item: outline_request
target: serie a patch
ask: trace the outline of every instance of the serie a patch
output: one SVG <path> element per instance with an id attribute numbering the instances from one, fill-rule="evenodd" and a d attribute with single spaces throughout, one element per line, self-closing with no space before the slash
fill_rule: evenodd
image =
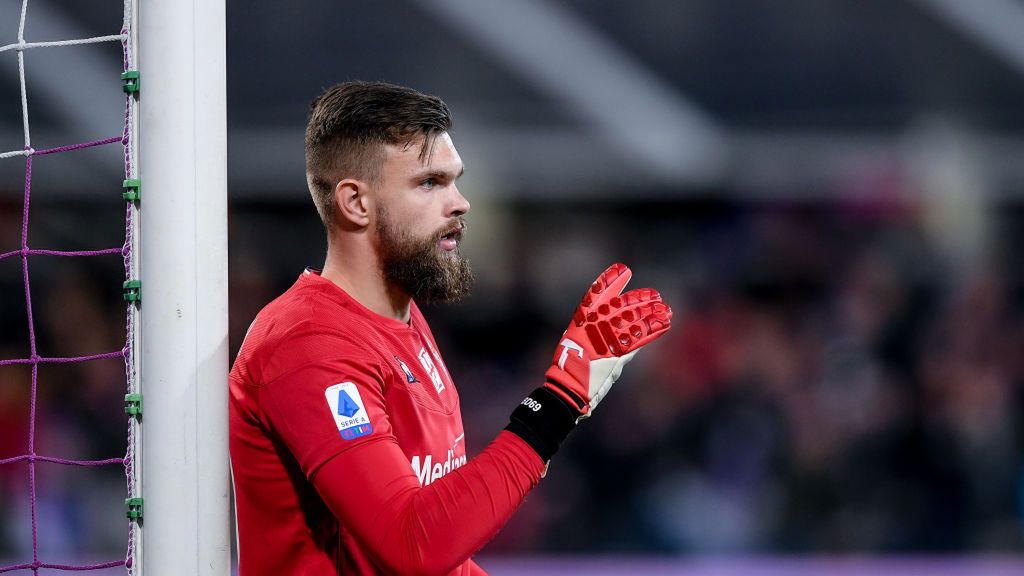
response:
<path id="1" fill-rule="evenodd" d="M 372 426 L 357 387 L 353 382 L 343 382 L 329 387 L 324 391 L 330 409 L 340 434 L 344 440 L 350 440 L 370 434 L 372 430 Z"/>

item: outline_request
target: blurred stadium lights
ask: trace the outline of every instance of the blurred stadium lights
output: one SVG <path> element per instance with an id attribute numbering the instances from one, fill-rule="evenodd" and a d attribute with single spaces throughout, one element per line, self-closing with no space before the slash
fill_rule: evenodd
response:
<path id="1" fill-rule="evenodd" d="M 974 0 L 967 2 L 960 0 L 914 0 L 981 45 L 987 48 L 1000 57 L 1018 72 L 1024 74 L 1024 7 L 1014 0 Z"/>
<path id="2" fill-rule="evenodd" d="M 475 109 L 457 96 L 460 86 L 438 93 L 451 101 L 457 115 L 456 141 L 474 177 L 482 175 L 490 195 L 520 198 L 573 198 L 628 195 L 637 201 L 694 194 L 822 196 L 836 193 L 830 184 L 851 174 L 901 163 L 914 151 L 913 132 L 936 113 L 969 145 L 994 194 L 1020 194 L 1024 187 L 1024 138 L 1012 124 L 999 124 L 1014 113 L 1000 112 L 987 124 L 984 110 L 1000 106 L 995 89 L 953 91 L 930 98 L 929 79 L 916 79 L 915 59 L 901 60 L 911 87 L 889 86 L 884 90 L 871 84 L 885 80 L 854 68 L 850 73 L 864 78 L 848 85 L 875 99 L 853 108 L 829 94 L 793 105 L 799 111 L 833 110 L 853 118 L 874 106 L 894 119 L 887 124 L 800 123 L 754 126 L 729 111 L 707 112 L 709 101 L 689 97 L 685 85 L 663 68 L 580 9 L 549 0 L 518 1 L 408 0 L 461 41 L 435 73 L 442 84 L 463 71 L 451 54 L 463 56 L 475 66 L 502 68 L 497 79 L 480 79 L 482 89 L 501 91 L 501 82 L 518 83 L 554 102 L 554 112 L 537 112 L 537 123 L 503 119 L 510 109 L 493 96 Z M 282 97 L 239 86 L 235 78 L 229 165 L 233 199 L 306 200 L 302 147 L 301 107 L 295 106 L 295 91 Z M 119 102 L 103 108 L 81 106 L 82 100 L 117 88 L 109 73 L 116 46 L 58 48 L 27 52 L 30 61 L 46 57 L 44 71 L 29 67 L 29 103 L 36 147 L 111 136 L 105 126 L 116 125 Z M 934 16 L 945 35 L 930 42 L 950 41 L 949 35 L 961 35 L 1010 66 L 977 76 L 982 80 L 1024 72 L 1024 7 L 1010 0 L 912 0 L 901 5 L 919 8 L 904 16 Z M 84 37 L 102 32 L 85 28 L 84 7 L 32 3 L 27 34 L 30 40 Z M 56 196 L 75 197 L 92 194 L 82 175 L 119 171 L 114 156 L 97 159 L 69 155 L 53 175 Z M 0 121 L 0 140 L 7 149 L 21 145 L 21 123 L 9 114 Z M 382 78 L 402 81 L 407 69 L 382 56 L 370 61 Z M 293 71 L 300 59 L 287 64 L 268 62 L 265 75 L 254 87 L 278 83 L 280 71 Z M 261 23 L 259 12 L 235 17 L 236 39 Z M 0 178 L 19 182 L 20 162 L 0 163 Z M 17 87 L 17 66 L 0 66 L 0 85 Z M 851 50 L 841 43 L 822 47 L 821 57 L 834 59 Z M 320 48 L 313 34 L 296 52 L 307 55 Z M 369 6 L 360 9 L 384 19 L 394 12 Z M 825 24 L 847 34 L 859 28 L 842 29 L 840 15 Z M 354 58 L 376 58 L 372 43 Z M 795 70 L 819 70 L 806 62 L 792 61 Z M 8 186 L 0 194 L 15 199 L 21 192 Z M 752 101 L 771 101 L 772 94 L 751 94 Z M 918 35 L 899 38 L 927 46 Z M 402 2 L 388 3 L 392 10 L 409 7 Z M 61 129 L 60 143 L 47 135 Z M 823 85 L 846 86 L 826 77 Z M 866 8 L 854 14 L 881 16 Z M 473 86 L 477 79 L 468 76 L 462 86 Z M 385 39 L 402 48 L 402 38 Z M 269 118 L 265 111 L 289 111 Z M 308 67 L 298 75 L 316 76 Z M 814 42 L 812 35 L 794 45 Z M 263 17 L 281 17 L 275 9 Z M 302 90 L 300 103 L 311 96 Z"/>
<path id="3" fill-rule="evenodd" d="M 885 132 L 870 133 L 804 132 L 743 132 L 734 134 L 735 162 L 726 184 L 731 191 L 743 194 L 776 194 L 783 190 L 788 198 L 805 194 L 831 194 L 835 189 L 827 186 L 869 167 L 879 167 L 907 161 L 921 143 L 915 136 L 915 127 L 905 133 L 896 134 Z M 992 185 L 991 192 L 996 198 L 1001 194 L 1016 195 L 1024 181 L 1024 139 L 987 133 L 975 133 L 962 126 L 951 128 L 953 136 L 972 147 Z M 827 199 L 813 196 L 807 199 Z M 948 122 L 938 118 L 940 124 Z"/>
<path id="4" fill-rule="evenodd" d="M 705 184 L 719 181 L 726 164 L 728 139 L 712 118 L 592 27 L 557 3 L 543 0 L 522 0 L 515 2 L 496 0 L 418 0 L 419 4 L 431 10 L 447 23 L 510 66 L 540 90 L 565 102 L 588 122 L 619 153 L 669 184 Z"/>

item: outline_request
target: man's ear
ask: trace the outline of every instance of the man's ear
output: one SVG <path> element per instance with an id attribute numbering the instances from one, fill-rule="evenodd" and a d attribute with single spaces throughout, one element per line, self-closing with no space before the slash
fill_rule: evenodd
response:
<path id="1" fill-rule="evenodd" d="M 353 179 L 345 179 L 338 182 L 334 190 L 334 198 L 337 208 L 336 212 L 340 226 L 346 227 L 361 228 L 368 226 L 370 221 L 370 199 L 368 195 L 369 189 L 368 184 L 362 181 Z"/>

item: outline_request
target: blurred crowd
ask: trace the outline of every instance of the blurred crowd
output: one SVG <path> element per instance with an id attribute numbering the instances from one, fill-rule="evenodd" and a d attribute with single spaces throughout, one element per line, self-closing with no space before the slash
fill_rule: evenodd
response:
<path id="1" fill-rule="evenodd" d="M 508 202 L 471 213 L 466 243 L 479 280 L 472 296 L 458 304 L 424 309 L 461 394 L 470 455 L 480 451 L 504 425 L 511 409 L 541 378 L 559 335 L 587 284 L 610 262 L 620 260 L 634 268 L 633 287 L 654 286 L 676 310 L 671 334 L 639 355 L 593 418 L 583 423 L 554 460 L 549 475 L 485 551 L 489 553 L 856 553 L 1024 551 L 1024 266 L 1017 249 L 1024 240 L 1024 207 L 1008 202 L 982 208 L 970 227 L 935 217 L 946 209 L 930 201 L 884 193 L 803 201 L 685 199 L 659 202 Z M 297 278 L 303 266 L 322 263 L 322 232 L 311 206 L 302 201 L 235 204 L 231 213 L 231 350 L 235 353 L 255 312 Z M 120 299 L 121 263 L 117 256 L 91 261 L 37 257 L 30 259 L 35 325 L 41 356 L 71 356 L 117 350 L 123 344 L 124 308 Z M 119 457 L 125 453 L 124 376 L 120 361 L 40 367 L 35 442 L 37 454 L 79 459 Z M 96 471 L 41 463 L 36 467 L 40 546 L 55 553 L 122 553 L 127 530 L 123 516 L 124 473 L 117 465 Z M 0 468 L 0 557 L 23 558 L 31 550 L 28 469 L 25 463 Z M 30 370 L 25 367 L 0 367 L 0 459 L 28 453 Z M 20 259 L 0 260 L 0 358 L 29 354 Z M 119 246 L 116 210 L 108 238 L 84 221 L 77 236 L 66 227 L 41 226 L 33 244 L 68 249 Z M 0 252 L 18 248 L 21 204 L 0 207 Z M 54 218 L 97 212 L 98 206 L 40 207 Z"/>
<path id="2" fill-rule="evenodd" d="M 949 258 L 925 224 L 926 207 L 910 204 L 834 203 L 687 204 L 644 207 L 617 206 L 547 215 L 540 207 L 525 211 L 527 255 L 519 272 L 529 279 L 504 313 L 511 332 L 536 349 L 529 358 L 467 357 L 471 370 L 456 369 L 467 415 L 483 403 L 498 402 L 475 426 L 490 427 L 510 398 L 477 392 L 495 387 L 521 392 L 536 381 L 583 277 L 561 280 L 557 262 L 568 262 L 592 275 L 612 256 L 633 265 L 637 286 L 657 286 L 677 309 L 671 334 L 638 357 L 601 409 L 573 436 L 527 510 L 494 546 L 554 552 L 576 551 L 736 553 L 1006 551 L 1024 549 L 1024 305 L 1015 247 L 1020 245 L 1020 212 L 1009 212 L 985 225 L 996 237 L 967 257 Z M 478 325 L 475 337 L 489 345 L 505 330 L 500 322 Z M 545 304 L 532 294 L 565 294 Z M 559 223 L 572 219 L 572 231 L 559 231 Z M 463 317 L 451 314 L 456 335 Z M 456 339 L 447 354 L 462 353 Z"/>

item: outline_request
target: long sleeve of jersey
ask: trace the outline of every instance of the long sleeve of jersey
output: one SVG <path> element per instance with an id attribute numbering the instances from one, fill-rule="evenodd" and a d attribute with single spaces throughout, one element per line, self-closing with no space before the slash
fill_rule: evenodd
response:
<path id="1" fill-rule="evenodd" d="M 545 465 L 536 452 L 517 435 L 504 431 L 475 458 L 424 485 L 411 466 L 410 457 L 400 445 L 391 421 L 396 391 L 388 391 L 384 371 L 395 369 L 383 359 L 345 355 L 329 358 L 318 355 L 316 361 L 304 363 L 260 387 L 260 419 L 285 446 L 345 532 L 351 535 L 382 570 L 400 574 L 446 574 L 461 566 L 497 532 L 540 479 Z M 467 573 L 483 573 L 473 564 Z M 430 418 L 429 410 L 416 417 Z"/>
<path id="2" fill-rule="evenodd" d="M 487 449 L 466 464 L 425 487 L 421 487 L 396 442 L 384 438 L 333 458 L 314 475 L 313 482 L 321 496 L 342 524 L 347 526 L 385 568 L 399 574 L 445 574 L 464 562 L 494 536 L 540 478 L 543 466 L 538 456 L 516 435 L 503 431 Z"/>

